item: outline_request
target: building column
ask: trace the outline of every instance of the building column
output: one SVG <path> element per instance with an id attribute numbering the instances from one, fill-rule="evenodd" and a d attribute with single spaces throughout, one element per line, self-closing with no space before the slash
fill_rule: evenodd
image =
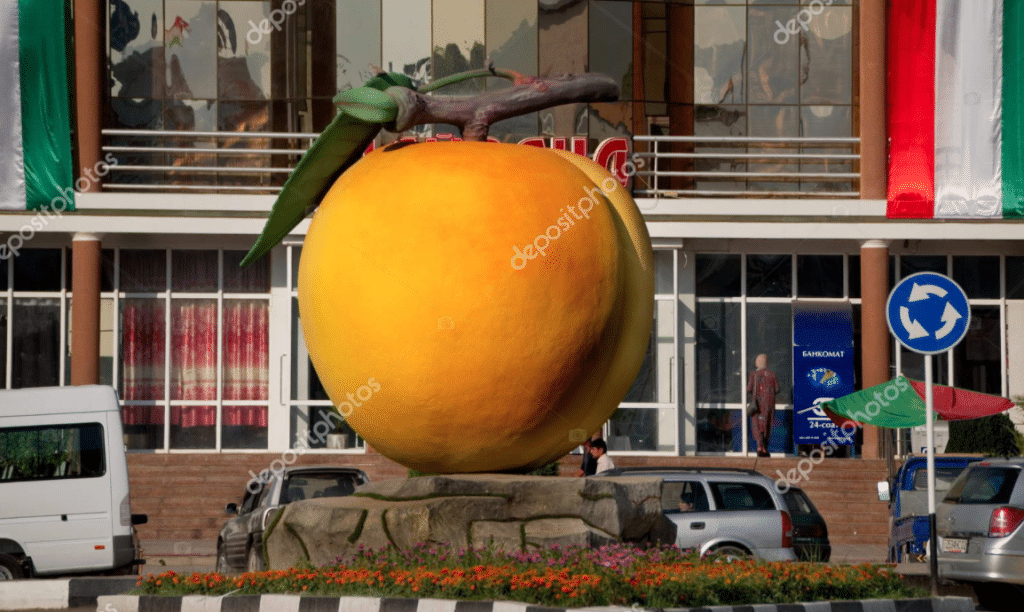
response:
<path id="1" fill-rule="evenodd" d="M 862 199 L 885 199 L 887 191 L 887 168 L 886 79 L 885 65 L 886 51 L 886 0 L 861 0 L 859 7 L 859 68 L 855 73 L 858 79 L 859 103 L 854 106 L 859 115 L 855 120 L 859 123 L 860 148 L 860 193 Z"/>
<path id="2" fill-rule="evenodd" d="M 78 170 L 73 178 L 94 176 L 86 171 L 100 168 L 102 111 L 104 107 L 104 90 L 109 87 L 104 76 L 106 67 L 105 51 L 106 41 L 105 3 L 98 0 L 74 0 L 75 75 L 76 119 Z M 84 191 L 100 191 L 99 181 L 89 180 Z"/>
<path id="3" fill-rule="evenodd" d="M 885 308 L 889 290 L 888 242 L 883 240 L 868 240 L 862 244 L 860 252 L 861 270 L 861 362 L 862 389 L 886 382 L 890 379 L 890 355 L 891 339 L 886 317 Z M 863 434 L 862 453 L 863 458 L 880 458 L 880 437 L 877 427 L 865 426 Z"/>
<path id="4" fill-rule="evenodd" d="M 73 237 L 72 260 L 72 286 L 73 296 L 71 314 L 71 385 L 99 384 L 99 339 L 100 305 L 101 249 L 100 237 L 94 234 L 78 233 Z"/>

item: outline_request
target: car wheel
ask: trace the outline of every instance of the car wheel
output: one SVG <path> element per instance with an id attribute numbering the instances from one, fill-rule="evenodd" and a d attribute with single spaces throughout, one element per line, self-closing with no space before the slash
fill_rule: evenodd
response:
<path id="1" fill-rule="evenodd" d="M 743 560 L 751 557 L 751 553 L 745 549 L 741 547 L 733 545 L 721 545 L 710 550 L 705 554 L 704 558 L 709 560 L 718 561 L 731 562 L 739 560 Z"/>
<path id="2" fill-rule="evenodd" d="M 261 555 L 258 554 L 256 548 L 251 547 L 247 556 L 247 572 L 260 572 L 265 571 L 264 563 Z"/>
<path id="3" fill-rule="evenodd" d="M 12 580 L 25 578 L 24 572 L 22 567 L 14 557 L 6 554 L 0 553 L 0 580 Z"/>
<path id="4" fill-rule="evenodd" d="M 1024 589 L 1020 585 L 986 582 L 981 583 L 974 583 L 974 590 L 982 607 L 997 612 L 1015 612 L 1019 610 L 1021 598 L 1024 597 Z"/>
<path id="5" fill-rule="evenodd" d="M 215 572 L 222 575 L 226 575 L 232 572 L 231 571 L 223 544 L 224 543 L 218 543 L 216 561 Z"/>

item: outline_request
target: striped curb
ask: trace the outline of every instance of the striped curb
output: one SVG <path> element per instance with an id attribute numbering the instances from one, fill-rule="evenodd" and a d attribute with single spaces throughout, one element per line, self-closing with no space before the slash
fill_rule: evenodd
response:
<path id="1" fill-rule="evenodd" d="M 137 575 L 127 577 L 97 577 L 0 581 L 0 611 L 19 610 L 42 608 L 57 609 L 95 605 L 98 597 L 116 593 L 123 593 L 135 588 L 137 584 Z"/>
<path id="2" fill-rule="evenodd" d="M 98 597 L 97 608 L 98 612 L 569 612 L 645 612 L 644 608 L 603 607 L 575 608 L 546 607 L 512 602 L 465 601 L 424 599 L 353 597 L 328 597 L 285 595 L 208 596 L 139 596 L 115 595 Z M 975 612 L 975 605 L 972 599 L 965 597 L 938 597 L 920 599 L 819 602 L 786 604 L 765 604 L 687 608 L 658 609 L 658 612 Z"/>

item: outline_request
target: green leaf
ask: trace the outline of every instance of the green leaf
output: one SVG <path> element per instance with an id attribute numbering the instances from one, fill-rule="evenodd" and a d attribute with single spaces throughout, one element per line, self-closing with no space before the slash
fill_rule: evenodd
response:
<path id="1" fill-rule="evenodd" d="M 265 255 L 296 227 L 306 216 L 313 212 L 338 177 L 359 159 L 385 123 L 393 121 L 397 112 L 397 103 L 382 91 L 394 85 L 414 89 L 412 81 L 406 75 L 392 72 L 379 74 L 373 77 L 361 88 L 341 92 L 335 99 L 341 106 L 341 111 L 305 153 L 286 182 L 273 206 L 267 222 L 261 234 L 239 266 L 245 267 Z"/>
<path id="2" fill-rule="evenodd" d="M 360 88 L 344 91 L 333 99 L 341 111 L 355 118 L 368 123 L 389 123 L 396 118 L 398 111 L 397 102 L 389 95 L 376 89 L 364 86 Z"/>

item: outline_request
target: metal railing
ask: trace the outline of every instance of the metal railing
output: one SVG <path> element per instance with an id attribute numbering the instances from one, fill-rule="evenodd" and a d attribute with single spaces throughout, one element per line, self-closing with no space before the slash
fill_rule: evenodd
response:
<path id="1" fill-rule="evenodd" d="M 633 193 L 635 197 L 666 197 L 823 198 L 859 198 L 859 138 L 799 138 L 695 136 L 633 136 L 635 154 L 646 161 L 645 168 L 637 170 Z"/>
<path id="2" fill-rule="evenodd" d="M 651 198 L 859 198 L 859 138 L 774 138 L 703 136 L 633 136 L 634 154 L 645 162 L 634 174 L 633 196 Z M 319 134 L 313 133 L 261 132 L 211 132 L 105 129 L 103 151 L 118 159 L 104 185 L 105 190 L 127 192 L 277 193 L 300 157 Z"/>

